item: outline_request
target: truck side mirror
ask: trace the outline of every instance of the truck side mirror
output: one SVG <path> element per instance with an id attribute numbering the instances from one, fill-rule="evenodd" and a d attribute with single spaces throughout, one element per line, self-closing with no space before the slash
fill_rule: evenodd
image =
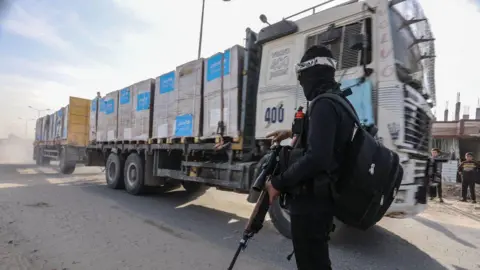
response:
<path id="1" fill-rule="evenodd" d="M 348 38 L 348 42 L 349 48 L 353 50 L 360 51 L 363 49 L 364 45 L 364 40 L 365 36 L 362 34 L 357 34 L 353 35 L 350 35 Z"/>

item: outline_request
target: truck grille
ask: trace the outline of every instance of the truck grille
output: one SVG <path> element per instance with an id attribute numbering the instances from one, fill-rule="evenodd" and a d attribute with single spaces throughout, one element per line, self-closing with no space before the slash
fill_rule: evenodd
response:
<path id="1" fill-rule="evenodd" d="M 411 146 L 413 150 L 421 152 L 429 152 L 429 144 L 431 136 L 431 126 L 432 120 L 429 116 L 424 110 L 417 106 L 413 100 L 407 97 L 404 104 L 405 108 L 404 112 L 405 126 L 404 139 L 404 143 Z"/>

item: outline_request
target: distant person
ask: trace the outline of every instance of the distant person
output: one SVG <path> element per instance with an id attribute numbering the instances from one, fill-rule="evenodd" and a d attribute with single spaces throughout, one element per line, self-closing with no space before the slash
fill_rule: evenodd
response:
<path id="1" fill-rule="evenodd" d="M 433 173 L 432 182 L 437 184 L 437 192 L 440 204 L 441 203 L 445 202 L 443 201 L 442 180 L 442 166 L 440 162 L 435 163 L 434 161 L 438 156 L 440 154 L 440 150 L 437 148 L 433 148 L 431 151 L 431 159 L 432 165 L 435 170 Z M 431 195 L 430 199 L 433 200 L 434 198 L 431 193 Z"/>
<path id="2" fill-rule="evenodd" d="M 476 203 L 475 185 L 475 181 L 479 170 L 479 166 L 477 162 L 473 160 L 473 154 L 469 151 L 465 156 L 466 160 L 461 163 L 458 168 L 458 171 L 462 178 L 462 199 L 459 201 L 466 202 L 467 200 L 467 190 L 470 189 L 470 195 L 472 203 Z"/>

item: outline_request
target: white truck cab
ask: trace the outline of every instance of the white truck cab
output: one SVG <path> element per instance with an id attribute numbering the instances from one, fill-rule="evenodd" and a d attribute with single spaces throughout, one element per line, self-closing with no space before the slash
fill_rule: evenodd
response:
<path id="1" fill-rule="evenodd" d="M 365 74 L 366 69 L 370 73 L 365 82 L 352 88 L 353 94 L 348 97 L 354 106 L 362 121 L 368 124 L 374 123 L 378 128 L 378 138 L 385 145 L 399 154 L 404 168 L 404 176 L 401 187 L 387 215 L 394 217 L 411 217 L 423 211 L 426 206 L 425 168 L 430 146 L 433 116 L 431 109 L 435 101 L 433 40 L 428 23 L 416 0 L 368 0 L 364 1 L 352 1 L 317 12 L 321 4 L 306 12 L 314 13 L 295 21 L 288 18 L 264 28 L 258 35 L 257 43 L 262 43 L 262 52 L 257 101 L 256 138 L 264 138 L 267 133 L 275 130 L 291 128 L 294 113 L 299 106 L 306 108 L 306 100 L 296 77 L 294 67 L 300 60 L 306 49 L 313 45 L 326 44 L 331 50 L 338 63 L 336 76 L 343 89 L 356 84 Z M 358 34 L 363 35 L 366 45 L 363 50 L 352 49 L 348 41 Z"/>

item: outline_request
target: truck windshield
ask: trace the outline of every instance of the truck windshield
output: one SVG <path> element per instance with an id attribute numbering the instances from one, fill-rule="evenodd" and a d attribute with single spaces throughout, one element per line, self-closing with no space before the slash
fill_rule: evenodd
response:
<path id="1" fill-rule="evenodd" d="M 404 26 L 405 19 L 403 17 L 399 12 L 392 8 L 390 11 L 390 15 L 392 27 L 392 39 L 394 46 L 394 50 L 395 60 L 397 65 L 397 69 L 400 68 L 407 72 L 411 75 L 418 72 L 422 72 L 422 66 L 420 61 L 421 55 L 418 45 L 411 46 L 414 44 L 415 38 L 412 32 L 408 26 Z"/>

